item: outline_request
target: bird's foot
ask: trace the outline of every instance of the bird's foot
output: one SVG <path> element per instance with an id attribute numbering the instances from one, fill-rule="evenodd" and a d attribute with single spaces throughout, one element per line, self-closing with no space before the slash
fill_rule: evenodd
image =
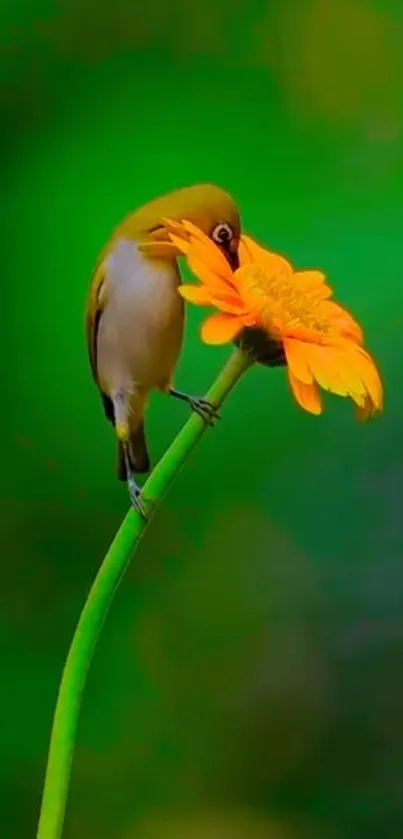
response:
<path id="1" fill-rule="evenodd" d="M 144 500 L 141 495 L 142 489 L 137 483 L 132 475 L 128 476 L 127 483 L 130 501 L 133 508 L 140 514 L 142 518 L 146 521 L 148 520 L 148 514 Z"/>
<path id="2" fill-rule="evenodd" d="M 195 397 L 181 391 L 171 388 L 170 387 L 169 392 L 170 395 L 187 402 L 190 405 L 191 409 L 200 415 L 206 423 L 212 425 L 218 419 L 220 419 L 220 415 L 217 408 L 207 400 L 203 398 Z"/>
<path id="3" fill-rule="evenodd" d="M 211 403 L 207 400 L 203 398 L 189 397 L 189 404 L 192 410 L 200 415 L 205 422 L 210 425 L 214 425 L 217 420 L 221 418 L 217 408 Z"/>

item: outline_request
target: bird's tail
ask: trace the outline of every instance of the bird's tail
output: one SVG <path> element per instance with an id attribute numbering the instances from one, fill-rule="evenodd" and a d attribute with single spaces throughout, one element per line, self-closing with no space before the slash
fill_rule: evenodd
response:
<path id="1" fill-rule="evenodd" d="M 135 431 L 131 433 L 128 442 L 128 450 L 130 465 L 134 473 L 147 473 L 150 468 L 150 461 L 147 448 L 147 444 L 145 434 L 144 421 L 142 421 Z M 118 440 L 118 478 L 122 481 L 126 481 L 127 477 L 126 467 L 122 443 Z"/>

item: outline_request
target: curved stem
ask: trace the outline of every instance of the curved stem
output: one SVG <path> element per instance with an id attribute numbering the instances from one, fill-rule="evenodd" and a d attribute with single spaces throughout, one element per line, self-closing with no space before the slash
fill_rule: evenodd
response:
<path id="1" fill-rule="evenodd" d="M 52 729 L 38 829 L 37 839 L 60 839 L 62 833 L 80 704 L 88 670 L 99 635 L 115 593 L 142 534 L 148 523 L 132 508 L 126 516 L 113 541 L 104 559 L 89 593 L 77 625 L 64 668 L 59 689 Z M 206 429 L 206 424 L 200 416 L 193 413 L 144 484 L 143 495 L 145 502 L 155 510 L 167 488 Z M 230 358 L 205 397 L 218 408 L 244 372 L 253 362 L 249 355 L 237 349 Z"/>

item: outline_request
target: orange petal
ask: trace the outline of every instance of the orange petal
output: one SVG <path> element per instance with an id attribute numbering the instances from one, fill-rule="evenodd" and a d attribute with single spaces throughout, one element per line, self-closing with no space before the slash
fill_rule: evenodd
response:
<path id="1" fill-rule="evenodd" d="M 355 412 L 357 420 L 361 422 L 364 422 L 370 419 L 376 412 L 376 410 L 374 410 L 374 406 L 371 399 L 367 396 L 365 400 L 363 405 L 357 405 Z"/>
<path id="2" fill-rule="evenodd" d="M 383 407 L 383 386 L 378 371 L 374 362 L 370 355 L 362 348 L 356 346 L 356 351 L 354 361 L 362 377 L 363 382 L 367 388 L 368 394 L 373 404 L 376 411 L 381 411 Z"/>
<path id="3" fill-rule="evenodd" d="M 295 272 L 293 275 L 293 282 L 302 290 L 307 292 L 317 300 L 324 300 L 331 296 L 333 292 L 326 282 L 325 274 L 316 270 L 308 270 L 306 271 Z"/>
<path id="4" fill-rule="evenodd" d="M 383 392 L 381 381 L 375 365 L 369 354 L 355 343 L 343 339 L 339 346 L 318 346 L 310 343 L 307 357 L 309 366 L 317 383 L 324 389 L 341 396 L 350 396 L 358 407 L 360 419 L 382 410 Z"/>
<path id="5" fill-rule="evenodd" d="M 252 263 L 261 263 L 265 256 L 268 252 L 267 249 L 261 246 L 252 238 L 246 235 L 241 234 L 238 252 L 241 268 L 244 264 L 246 265 Z"/>
<path id="6" fill-rule="evenodd" d="M 193 274 L 207 286 L 211 292 L 218 296 L 224 295 L 232 297 L 234 306 L 237 302 L 240 304 L 240 297 L 236 289 L 235 284 L 224 279 L 208 265 L 203 260 L 203 256 L 198 255 L 195 248 L 191 245 L 190 250 L 187 256 L 187 260 L 189 267 Z"/>
<path id="7" fill-rule="evenodd" d="M 177 236 L 182 239 L 189 240 L 189 234 L 185 229 L 182 223 L 177 221 L 172 220 L 162 216 L 161 221 L 164 225 L 165 231 L 169 234 L 173 234 Z"/>
<path id="8" fill-rule="evenodd" d="M 322 405 L 319 393 L 314 383 L 312 384 L 307 384 L 302 382 L 294 376 L 290 369 L 288 369 L 289 382 L 294 396 L 296 400 L 303 409 L 315 415 L 320 415 L 322 412 Z"/>
<path id="9" fill-rule="evenodd" d="M 212 243 L 212 241 L 203 231 L 189 220 L 183 219 L 181 222 L 183 228 L 195 238 L 202 242 Z"/>
<path id="10" fill-rule="evenodd" d="M 203 285 L 199 286 L 188 284 L 183 284 L 178 287 L 179 294 L 186 300 L 196 305 L 205 306 L 214 306 L 222 311 L 237 315 L 242 315 L 244 311 L 242 303 L 235 295 L 231 295 L 225 292 L 218 296 L 210 292 L 208 288 Z"/>
<path id="11" fill-rule="evenodd" d="M 211 293 L 211 303 L 218 309 L 224 312 L 243 317 L 245 314 L 245 307 L 242 301 L 234 295 L 230 293 L 221 293 L 218 295 Z"/>
<path id="12" fill-rule="evenodd" d="M 363 333 L 360 326 L 346 309 L 333 301 L 327 300 L 323 305 L 323 311 L 331 318 L 333 322 L 337 324 L 342 334 L 360 344 L 363 342 Z"/>
<path id="13" fill-rule="evenodd" d="M 205 286 L 199 286 L 187 284 L 178 285 L 178 292 L 184 299 L 196 305 L 205 306 L 211 305 L 211 296 Z"/>
<path id="14" fill-rule="evenodd" d="M 208 269 L 214 272 L 226 280 L 231 281 L 232 276 L 232 272 L 229 264 L 220 250 L 211 239 L 191 223 L 184 221 L 179 224 L 169 220 L 165 220 L 170 240 L 188 259 L 192 258 L 198 261 Z"/>
<path id="15" fill-rule="evenodd" d="M 351 354 L 345 349 L 337 348 L 334 349 L 335 355 L 335 363 L 337 366 L 338 375 L 352 397 L 359 405 L 364 403 L 367 391 L 361 375 L 357 371 L 354 365 L 351 361 Z"/>
<path id="16" fill-rule="evenodd" d="M 349 396 L 349 390 L 340 377 L 338 370 L 338 355 L 337 350 L 333 347 L 326 347 L 317 345 L 310 343 L 308 351 L 308 362 L 314 378 L 323 389 L 340 396 Z"/>
<path id="17" fill-rule="evenodd" d="M 383 399 L 380 408 L 374 404 L 371 398 L 367 395 L 362 405 L 357 405 L 356 410 L 356 417 L 358 421 L 366 421 L 370 419 L 380 412 L 383 408 Z"/>
<path id="18" fill-rule="evenodd" d="M 188 252 L 188 260 L 198 261 L 225 281 L 232 285 L 232 278 L 233 274 L 229 264 L 224 256 L 216 245 L 208 239 L 206 244 L 202 243 L 192 238 L 190 248 Z"/>
<path id="19" fill-rule="evenodd" d="M 242 235 L 240 241 L 240 245 L 238 250 L 241 267 L 252 262 L 260 265 L 272 275 L 284 275 L 291 278 L 293 272 L 291 264 L 285 258 L 278 254 L 260 246 L 252 239 L 248 236 Z"/>
<path id="20" fill-rule="evenodd" d="M 181 237 L 169 232 L 169 237 L 173 245 L 175 245 L 183 254 L 187 255 L 190 249 L 190 243 L 186 240 Z"/>
<path id="21" fill-rule="evenodd" d="M 231 281 L 232 275 L 232 270 L 227 260 L 217 245 L 205 234 L 198 228 L 189 221 L 184 220 L 182 223 L 186 231 L 190 233 L 190 238 L 192 250 L 196 255 L 203 259 L 208 266 L 220 274 L 222 277 Z"/>
<path id="22" fill-rule="evenodd" d="M 284 346 L 287 363 L 290 371 L 299 381 L 305 384 L 312 384 L 313 380 L 313 377 L 308 365 L 305 346 L 304 342 L 291 339 L 284 339 Z"/>
<path id="23" fill-rule="evenodd" d="M 250 264 L 236 270 L 233 276 L 234 282 L 238 290 L 240 297 L 243 301 L 246 308 L 258 318 L 264 304 L 266 295 L 258 290 L 257 286 L 261 285 L 264 289 L 265 283 L 271 282 L 268 277 L 264 268 L 256 264 Z"/>
<path id="24" fill-rule="evenodd" d="M 249 243 L 255 244 L 250 238 L 243 235 L 240 238 L 238 249 L 238 254 L 240 268 L 255 262 L 254 255 L 255 252 L 253 247 L 250 247 Z"/>
<path id="25" fill-rule="evenodd" d="M 295 281 L 302 287 L 308 289 L 320 286 L 326 283 L 326 277 L 324 273 L 318 270 L 304 270 L 302 271 L 296 271 L 293 276 Z"/>
<path id="26" fill-rule="evenodd" d="M 212 243 L 212 240 L 198 227 L 188 220 L 176 221 L 166 218 L 162 218 L 161 221 L 162 221 L 167 232 L 187 241 L 196 240 L 204 244 L 208 245 Z"/>
<path id="27" fill-rule="evenodd" d="M 227 343 L 233 340 L 243 327 L 243 322 L 241 318 L 227 313 L 215 313 L 207 318 L 203 323 L 201 329 L 201 336 L 203 341 L 208 344 L 213 344 L 217 345 Z"/>

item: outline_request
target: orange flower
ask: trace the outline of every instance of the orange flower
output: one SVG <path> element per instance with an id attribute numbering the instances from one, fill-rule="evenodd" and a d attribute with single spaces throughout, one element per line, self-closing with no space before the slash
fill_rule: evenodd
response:
<path id="1" fill-rule="evenodd" d="M 220 311 L 209 316 L 202 324 L 201 337 L 207 344 L 221 344 L 233 341 L 245 327 L 260 327 L 268 336 L 281 342 L 284 348 L 290 385 L 295 398 L 302 408 L 314 414 L 322 413 L 322 404 L 317 385 L 330 392 L 352 399 L 356 405 L 358 419 L 365 419 L 381 411 L 383 406 L 383 389 L 375 363 L 363 347 L 363 336 L 361 328 L 346 310 L 329 299 L 333 293 L 323 273 L 315 270 L 295 271 L 285 258 L 261 247 L 248 236 L 241 236 L 239 247 L 239 268 L 233 272 L 223 254 L 213 241 L 189 221 L 178 223 L 166 220 L 171 240 L 186 257 L 190 268 L 202 285 L 180 285 L 179 292 L 186 300 L 198 305 L 214 307 Z"/>

